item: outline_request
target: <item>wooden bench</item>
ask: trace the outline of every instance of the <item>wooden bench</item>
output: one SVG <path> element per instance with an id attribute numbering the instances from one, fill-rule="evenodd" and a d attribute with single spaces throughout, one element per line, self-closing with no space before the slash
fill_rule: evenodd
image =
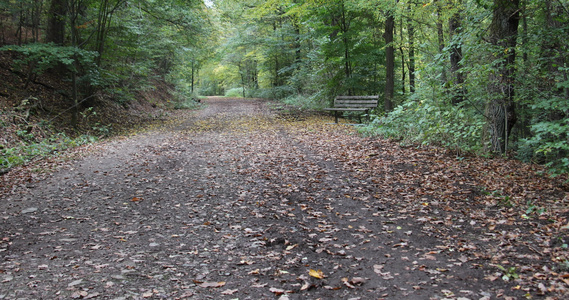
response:
<path id="1" fill-rule="evenodd" d="M 377 107 L 378 105 L 379 96 L 337 96 L 334 101 L 334 108 L 326 108 L 323 110 L 329 111 L 333 111 L 335 116 L 335 123 L 338 123 L 339 113 L 344 111 L 353 112 L 364 112 L 365 114 L 369 114 L 369 110 Z M 359 117 L 361 124 L 361 114 Z"/>

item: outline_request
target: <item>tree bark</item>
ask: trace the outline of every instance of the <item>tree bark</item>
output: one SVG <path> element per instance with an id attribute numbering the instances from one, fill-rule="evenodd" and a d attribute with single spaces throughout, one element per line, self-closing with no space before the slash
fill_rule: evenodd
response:
<path id="1" fill-rule="evenodd" d="M 63 45 L 65 37 L 65 29 L 67 10 L 67 0 L 52 0 L 51 4 L 49 8 L 48 15 L 46 37 L 46 42 L 52 42 L 58 45 Z"/>
<path id="2" fill-rule="evenodd" d="M 408 20 L 408 27 L 409 49 L 409 62 L 408 66 L 409 74 L 409 89 L 410 93 L 415 93 L 415 28 L 412 20 Z M 408 8 L 408 9 L 411 14 L 411 3 Z"/>
<path id="3" fill-rule="evenodd" d="M 340 18 L 339 23 L 342 34 L 342 39 L 344 50 L 344 71 L 346 82 L 351 76 L 351 71 L 350 42 L 348 37 L 348 33 L 350 29 L 350 22 L 347 18 L 345 9 L 343 1 L 342 1 L 340 9 L 341 10 L 339 16 Z M 349 87 L 348 94 L 351 95 L 353 94 L 353 88 L 350 84 Z"/>
<path id="4" fill-rule="evenodd" d="M 515 63 L 518 29 L 520 17 L 519 10 L 519 4 L 520 0 L 494 0 L 493 15 L 489 30 L 490 34 L 489 39 L 490 43 L 500 52 L 495 54 L 499 57 L 503 57 L 498 64 L 496 72 L 490 78 L 489 90 L 494 94 L 489 104 L 488 110 L 490 121 L 490 130 L 492 147 L 492 151 L 499 153 L 505 153 L 507 150 L 507 141 L 513 127 L 517 120 L 514 98 L 515 87 L 514 83 L 515 69 Z"/>
<path id="5" fill-rule="evenodd" d="M 394 14 L 391 10 L 388 14 L 385 24 L 385 29 L 384 36 L 386 47 L 386 72 L 384 100 L 384 107 L 386 112 L 389 112 L 393 110 L 394 87 L 395 73 L 395 58 L 393 42 L 394 36 L 394 29 L 395 21 Z"/>

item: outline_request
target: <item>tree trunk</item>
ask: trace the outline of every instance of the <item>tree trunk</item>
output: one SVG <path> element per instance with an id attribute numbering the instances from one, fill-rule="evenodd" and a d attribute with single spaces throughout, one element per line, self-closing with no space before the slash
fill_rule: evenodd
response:
<path id="1" fill-rule="evenodd" d="M 456 105 L 460 104 L 464 99 L 464 81 L 465 83 L 464 75 L 460 71 L 461 67 L 460 65 L 460 61 L 462 58 L 462 42 L 455 36 L 461 33 L 461 29 L 462 17 L 460 12 L 454 13 L 449 21 L 449 29 L 451 37 L 452 42 L 450 52 L 451 74 L 453 82 L 454 90 L 452 98 L 452 103 Z"/>
<path id="2" fill-rule="evenodd" d="M 195 77 L 195 61 L 192 57 L 191 68 L 191 91 L 192 95 L 194 93 Z"/>
<path id="3" fill-rule="evenodd" d="M 72 116 L 71 123 L 73 127 L 77 128 L 78 124 L 79 106 L 78 93 L 77 70 L 79 70 L 79 66 L 76 55 L 74 59 L 73 65 L 76 66 L 71 70 L 72 84 Z M 77 31 L 78 2 L 72 1 L 71 5 L 69 6 L 71 34 L 71 45 L 76 48 L 78 47 L 78 37 L 79 35 Z"/>
<path id="4" fill-rule="evenodd" d="M 386 72 L 384 102 L 384 107 L 386 112 L 389 112 L 393 110 L 394 87 L 395 73 L 395 59 L 393 42 L 394 36 L 394 28 L 395 22 L 394 13 L 390 11 L 385 23 L 385 28 L 384 37 L 386 46 Z"/>
<path id="5" fill-rule="evenodd" d="M 350 22 L 347 18 L 343 1 L 340 8 L 341 9 L 340 18 L 340 27 L 342 34 L 342 40 L 344 48 L 344 71 L 346 82 L 351 77 L 350 46 L 350 42 L 348 37 L 348 33 L 350 28 Z M 348 95 L 353 95 L 353 86 L 349 85 Z"/>
<path id="6" fill-rule="evenodd" d="M 109 16 L 108 11 L 109 5 L 108 0 L 103 0 L 100 4 L 98 15 L 97 28 L 95 42 L 95 51 L 99 52 L 95 60 L 98 67 L 102 66 L 101 65 L 102 60 L 102 56 L 104 49 L 104 42 L 106 38 L 107 20 Z"/>
<path id="7" fill-rule="evenodd" d="M 412 20 L 408 20 L 408 27 L 409 49 L 409 61 L 408 65 L 409 75 L 409 89 L 410 93 L 415 93 L 415 38 L 414 40 L 415 34 L 415 28 Z M 411 14 L 412 8 L 411 10 L 411 3 L 408 8 L 408 10 Z"/>
<path id="8" fill-rule="evenodd" d="M 58 45 L 63 45 L 65 37 L 65 29 L 67 10 L 67 0 L 52 0 L 49 8 L 48 15 L 46 37 L 46 42 L 52 42 Z"/>
<path id="9" fill-rule="evenodd" d="M 444 38 L 444 32 L 442 16 L 442 4 L 440 4 L 439 0 L 434 0 L 437 5 L 437 10 L 436 8 L 437 16 L 437 23 L 436 21 L 437 31 L 438 41 L 439 53 L 443 53 L 445 45 Z M 443 62 L 442 69 L 441 79 L 444 84 L 448 83 L 447 82 L 447 72 L 444 64 Z"/>
<path id="10" fill-rule="evenodd" d="M 513 127 L 517 121 L 517 117 L 515 109 L 514 96 L 515 54 L 515 50 L 517 43 L 518 26 L 520 17 L 519 10 L 519 0 L 494 0 L 493 13 L 493 18 L 489 30 L 490 33 L 489 40 L 496 48 L 499 52 L 498 57 L 503 57 L 498 64 L 496 73 L 492 75 L 490 79 L 489 90 L 494 94 L 489 105 L 488 109 L 490 121 L 490 130 L 492 146 L 492 151 L 499 153 L 505 153 L 507 150 L 507 141 Z"/>
<path id="11" fill-rule="evenodd" d="M 403 19 L 401 19 L 399 28 L 400 32 L 399 34 L 400 42 L 399 51 L 401 55 L 400 61 L 401 59 L 401 91 L 402 95 L 406 95 L 406 88 L 405 86 L 407 73 L 406 75 L 406 68 L 405 53 L 403 45 L 405 44 L 404 38 L 404 34 L 403 30 L 404 28 L 403 23 Z"/>
<path id="12" fill-rule="evenodd" d="M 113 3 L 111 3 L 111 0 L 102 0 L 99 7 L 97 23 L 97 28 L 95 42 L 95 51 L 99 52 L 95 60 L 97 66 L 101 66 L 102 58 L 103 53 L 105 49 L 105 44 L 108 32 L 114 12 L 126 1 L 124 0 L 117 0 Z"/>
<path id="13" fill-rule="evenodd" d="M 521 37 L 521 41 L 523 46 L 522 51 L 522 55 L 524 63 L 524 64 L 527 63 L 528 59 L 529 59 L 528 54 L 529 45 L 528 44 L 528 32 L 527 11 L 527 0 L 522 0 L 521 6 L 522 14 L 522 20 L 521 18 L 522 23 L 523 33 Z"/>
<path id="14" fill-rule="evenodd" d="M 555 37 L 548 39 L 548 41 L 542 44 L 542 57 L 551 57 L 547 64 L 547 73 L 551 75 L 550 79 L 551 83 L 556 81 L 555 77 L 561 77 L 559 66 L 567 66 L 566 61 L 567 52 L 566 41 L 563 36 L 556 35 Z M 557 33 L 562 32 L 562 28 L 568 25 L 563 21 L 567 20 L 567 17 L 564 18 L 559 16 L 566 16 L 566 15 L 560 3 L 554 3 L 549 1 L 545 1 L 546 25 L 548 31 Z M 563 97 L 563 93 L 567 94 L 568 89 L 559 88 L 555 86 L 551 88 L 558 93 L 560 97 Z M 567 76 L 567 71 L 565 71 L 563 76 Z"/>

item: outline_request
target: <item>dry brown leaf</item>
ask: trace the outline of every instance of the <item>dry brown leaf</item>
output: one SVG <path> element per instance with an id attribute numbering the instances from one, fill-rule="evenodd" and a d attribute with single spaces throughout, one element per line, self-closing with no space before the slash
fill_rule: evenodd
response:
<path id="1" fill-rule="evenodd" d="M 205 288 L 216 288 L 224 286 L 227 283 L 223 282 L 204 282 L 199 285 L 199 286 Z"/>
<path id="2" fill-rule="evenodd" d="M 285 293 L 286 291 L 282 289 L 274 288 L 270 288 L 269 291 L 276 294 L 277 295 L 281 295 Z"/>
<path id="3" fill-rule="evenodd" d="M 237 292 L 239 290 L 237 289 L 230 289 L 226 290 L 222 292 L 221 293 L 221 294 L 226 295 L 231 295 Z"/>
<path id="4" fill-rule="evenodd" d="M 343 284 L 349 288 L 355 289 L 354 288 L 356 287 L 354 286 L 349 282 L 348 278 L 342 278 L 341 280 Z"/>
<path id="5" fill-rule="evenodd" d="M 352 277 L 351 283 L 353 283 L 355 285 L 363 284 L 366 280 L 364 278 L 360 277 L 354 277 L 353 279 Z"/>
<path id="6" fill-rule="evenodd" d="M 374 272 L 378 274 L 382 273 L 381 270 L 383 269 L 384 265 L 374 265 L 373 268 L 374 268 Z"/>

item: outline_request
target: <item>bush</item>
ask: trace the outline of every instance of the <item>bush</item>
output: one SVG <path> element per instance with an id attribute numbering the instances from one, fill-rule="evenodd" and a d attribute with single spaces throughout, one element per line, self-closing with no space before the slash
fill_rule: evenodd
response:
<path id="1" fill-rule="evenodd" d="M 283 99 L 289 97 L 295 93 L 295 89 L 293 87 L 284 85 L 286 86 L 282 86 L 274 87 L 270 88 L 258 89 L 253 92 L 251 96 L 258 98 L 269 99 Z"/>
<path id="2" fill-rule="evenodd" d="M 243 97 L 243 88 L 234 88 L 227 90 L 225 93 L 225 97 Z"/>
<path id="3" fill-rule="evenodd" d="M 23 58 L 15 61 L 16 65 L 21 69 L 28 68 L 33 74 L 41 74 L 50 69 L 63 64 L 68 70 L 78 72 L 74 63 L 76 60 L 80 66 L 85 69 L 89 69 L 96 68 L 94 60 L 97 55 L 97 52 L 84 50 L 74 47 L 62 46 L 58 46 L 52 43 L 45 44 L 39 43 L 21 45 L 12 45 L 0 47 L 0 51 L 13 51 L 22 54 Z"/>
<path id="4" fill-rule="evenodd" d="M 300 108 L 301 109 L 307 109 L 320 110 L 325 107 L 324 103 L 322 101 L 318 101 L 316 96 L 294 95 L 286 97 L 282 101 L 282 102 L 288 105 Z"/>
<path id="5" fill-rule="evenodd" d="M 360 129 L 366 135 L 376 135 L 399 140 L 407 144 L 431 144 L 446 147 L 461 152 L 481 153 L 483 150 L 482 135 L 485 123 L 483 116 L 464 107 L 440 104 L 433 100 L 425 100 L 411 99 L 403 104 L 398 106 L 387 116 L 372 116 L 372 123 Z"/>
<path id="6" fill-rule="evenodd" d="M 200 106 L 200 98 L 197 93 L 193 92 L 187 89 L 178 87 L 172 93 L 175 98 L 174 105 L 174 109 L 198 109 Z"/>

